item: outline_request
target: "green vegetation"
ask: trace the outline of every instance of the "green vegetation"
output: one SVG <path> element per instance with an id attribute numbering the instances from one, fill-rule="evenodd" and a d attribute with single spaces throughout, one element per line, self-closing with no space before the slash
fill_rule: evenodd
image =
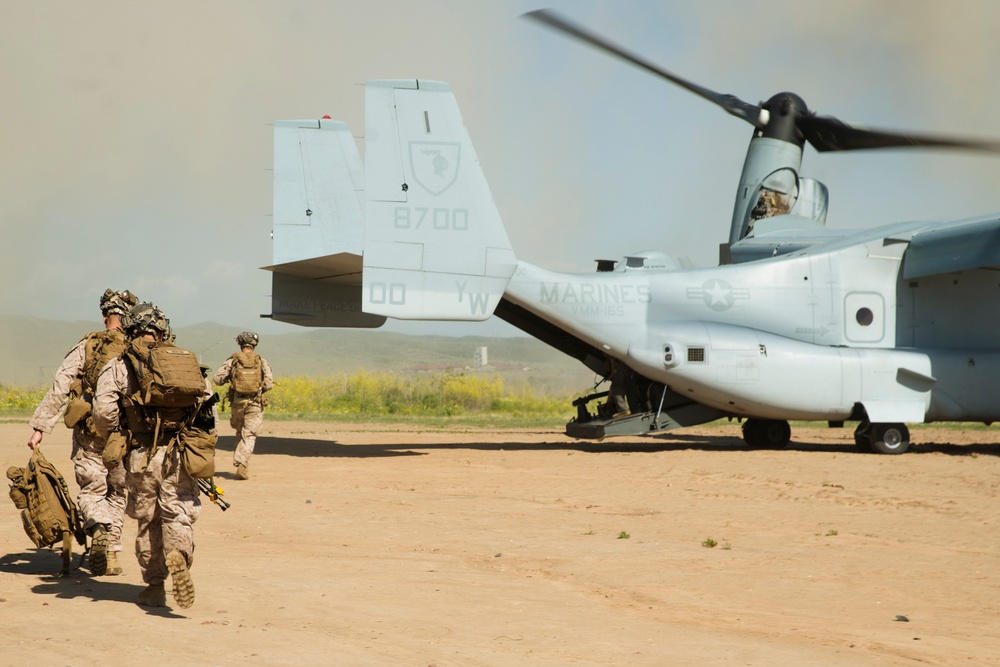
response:
<path id="1" fill-rule="evenodd" d="M 515 426 L 555 426 L 565 424 L 573 415 L 572 396 L 558 397 L 536 394 L 530 386 L 513 389 L 506 386 L 501 376 L 493 374 L 450 372 L 403 374 L 362 372 L 316 377 L 288 377 L 279 379 L 274 389 L 267 394 L 267 418 L 348 421 L 372 420 L 408 422 L 419 421 L 427 425 L 448 424 Z M 29 389 L 0 383 L 0 416 L 30 416 L 44 396 L 45 389 Z"/>
<path id="2" fill-rule="evenodd" d="M 627 539 L 631 538 L 629 533 L 625 531 L 621 531 L 618 536 L 617 539 Z"/>
<path id="3" fill-rule="evenodd" d="M 701 542 L 701 546 L 708 548 L 713 548 L 717 546 L 718 542 L 710 537 Z"/>
<path id="4" fill-rule="evenodd" d="M 572 416 L 571 397 L 558 398 L 536 395 L 529 386 L 514 391 L 506 386 L 501 376 L 450 372 L 406 375 L 386 373 L 361 372 L 322 377 L 293 377 L 281 379 L 267 396 L 269 416 L 292 419 L 310 419 L 399 418 L 404 421 L 412 418 L 453 423 L 455 416 L 510 424 L 519 423 L 564 423 Z"/>
<path id="5" fill-rule="evenodd" d="M 0 415 L 9 416 L 31 415 L 45 395 L 47 389 L 27 389 L 18 386 L 0 383 Z"/>

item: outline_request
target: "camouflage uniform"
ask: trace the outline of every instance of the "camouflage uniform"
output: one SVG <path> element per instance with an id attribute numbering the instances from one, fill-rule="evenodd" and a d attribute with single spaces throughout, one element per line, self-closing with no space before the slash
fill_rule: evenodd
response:
<path id="1" fill-rule="evenodd" d="M 72 457 L 76 481 L 79 488 L 77 503 L 87 531 L 92 533 L 94 527 L 100 524 L 108 528 L 108 551 L 117 552 L 122 550 L 121 535 L 126 502 L 125 493 L 125 474 L 123 466 L 119 465 L 110 471 L 103 465 L 102 454 L 107 439 L 91 431 L 86 420 L 81 420 L 72 430 Z M 29 423 L 32 429 L 50 434 L 56 422 L 61 419 L 69 400 L 71 386 L 81 373 L 85 362 L 86 337 L 68 353 L 57 371 L 53 384 L 39 405 Z"/>
<path id="2" fill-rule="evenodd" d="M 104 367 L 99 377 L 93 407 L 93 421 L 98 432 L 106 438 L 112 431 L 123 430 L 129 439 L 129 451 L 124 462 L 128 493 L 127 514 L 138 521 L 135 549 L 143 579 L 148 585 L 147 590 L 140 593 L 139 602 L 149 606 L 163 606 L 164 599 L 163 585 L 169 573 L 173 578 L 175 597 L 183 608 L 194 602 L 194 589 L 187 571 L 193 564 L 194 544 L 193 525 L 200 514 L 201 505 L 197 483 L 186 471 L 177 448 L 168 445 L 178 431 L 165 429 L 154 435 L 154 429 L 147 428 L 143 415 L 160 408 L 141 408 L 124 399 L 140 390 L 138 380 L 122 356 Z M 206 400 L 214 394 L 206 378 L 201 400 Z M 126 329 L 134 336 L 142 334 L 144 330 L 132 331 L 126 323 Z M 187 587 L 187 594 L 179 594 L 178 585 Z M 144 307 L 149 308 L 152 304 L 139 304 L 132 312 Z M 160 322 L 165 326 L 165 318 L 156 310 Z"/>
<path id="3" fill-rule="evenodd" d="M 150 451 L 149 445 L 132 448 L 127 456 L 125 477 L 129 496 L 126 510 L 129 516 L 137 520 L 136 555 L 146 584 L 162 584 L 167 577 L 165 554 L 173 550 L 179 551 L 186 559 L 188 568 L 192 566 L 194 549 L 193 526 L 200 513 L 201 504 L 196 482 L 184 469 L 177 449 L 163 446 L 174 433 L 168 432 L 160 435 L 160 444 L 143 471 L 143 464 Z M 101 373 L 94 403 L 94 421 L 98 431 L 104 435 L 118 429 L 123 417 L 121 397 L 134 394 L 138 389 L 138 382 L 128 370 L 125 361 L 119 358 L 106 366 Z M 213 393 L 206 379 L 204 399 L 209 398 Z"/>
<path id="4" fill-rule="evenodd" d="M 262 371 L 261 391 L 253 394 L 238 394 L 231 384 L 228 396 L 231 409 L 230 425 L 236 432 L 237 441 L 234 453 L 233 465 L 239 469 L 242 467 L 244 475 L 254 450 L 256 438 L 263 426 L 263 412 L 265 401 L 262 394 L 273 388 L 273 374 L 268 362 L 260 356 Z M 230 382 L 235 361 L 235 355 L 228 359 L 217 371 L 213 378 L 213 382 L 220 386 Z M 256 335 L 245 332 L 236 339 L 241 345 L 243 336 L 253 336 L 256 341 Z"/>

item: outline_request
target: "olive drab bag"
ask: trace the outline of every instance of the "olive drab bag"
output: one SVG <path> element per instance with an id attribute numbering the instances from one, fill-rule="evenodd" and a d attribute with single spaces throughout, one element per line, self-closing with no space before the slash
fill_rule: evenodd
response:
<path id="1" fill-rule="evenodd" d="M 108 362 L 119 357 L 124 351 L 127 345 L 127 340 L 123 332 L 117 329 L 109 329 L 104 331 L 93 333 L 88 336 L 89 340 L 85 348 L 85 359 L 80 380 L 83 395 L 93 397 L 96 393 L 96 388 L 100 372 Z"/>
<path id="2" fill-rule="evenodd" d="M 254 352 L 241 352 L 231 355 L 234 362 L 230 374 L 232 387 L 235 392 L 241 394 L 255 394 L 261 389 L 263 382 L 263 368 L 260 356 Z"/>
<path id="3" fill-rule="evenodd" d="M 96 385 L 101 371 L 108 362 L 120 356 L 126 347 L 127 341 L 123 332 L 117 329 L 110 329 L 88 334 L 84 339 L 84 363 L 79 375 L 70 388 L 70 400 L 64 418 L 64 422 L 68 428 L 74 428 L 81 420 L 87 420 L 87 431 L 93 433 L 92 424 L 88 419 L 91 413 L 92 398 L 96 393 Z"/>
<path id="4" fill-rule="evenodd" d="M 181 461 L 189 475 L 195 478 L 212 478 L 215 473 L 215 447 L 217 443 L 217 436 L 193 425 L 185 426 L 177 435 L 177 444 L 181 453 Z"/>
<path id="5" fill-rule="evenodd" d="M 139 390 L 133 398 L 140 405 L 157 408 L 187 408 L 195 406 L 202 397 L 206 389 L 205 380 L 195 354 L 187 350 L 162 341 L 151 345 L 142 339 L 130 342 L 125 354 L 134 372 L 139 385 Z"/>
<path id="6" fill-rule="evenodd" d="M 63 574 L 68 574 L 72 552 L 72 541 L 74 537 L 81 545 L 85 544 L 86 537 L 83 531 L 82 520 L 64 479 L 57 469 L 43 456 L 40 450 L 35 448 L 26 468 L 10 467 L 6 474 L 11 483 L 9 494 L 17 509 L 21 510 L 21 517 L 24 529 L 28 536 L 37 547 L 49 547 L 61 541 L 63 545 Z"/>
<path id="7" fill-rule="evenodd" d="M 153 448 L 148 451 L 142 467 L 143 471 L 159 441 L 159 434 L 165 432 L 172 433 L 167 447 L 178 447 L 186 471 L 196 477 L 214 475 L 214 450 L 217 437 L 192 425 L 198 414 L 207 387 L 205 377 L 195 355 L 191 352 L 164 341 L 153 343 L 138 338 L 130 343 L 123 356 L 134 373 L 139 389 L 128 399 L 141 407 L 152 433 Z"/>

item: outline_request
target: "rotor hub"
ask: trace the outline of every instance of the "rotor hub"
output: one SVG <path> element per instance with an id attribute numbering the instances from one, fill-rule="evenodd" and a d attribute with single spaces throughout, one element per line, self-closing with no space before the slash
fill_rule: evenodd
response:
<path id="1" fill-rule="evenodd" d="M 771 138 L 778 139 L 801 146 L 805 144 L 805 138 L 799 127 L 799 119 L 809 116 L 808 108 L 802 97 L 790 92 L 783 92 L 773 96 L 761 105 L 760 124 L 758 128 L 761 136 Z"/>

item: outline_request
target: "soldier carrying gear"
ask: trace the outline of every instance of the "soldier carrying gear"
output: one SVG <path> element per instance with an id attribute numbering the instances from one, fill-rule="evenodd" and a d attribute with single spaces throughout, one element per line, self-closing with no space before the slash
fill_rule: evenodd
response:
<path id="1" fill-rule="evenodd" d="M 190 607 L 194 601 L 194 587 L 190 573 L 194 549 L 193 526 L 201 511 L 198 484 L 186 466 L 183 448 L 180 442 L 201 406 L 213 393 L 193 354 L 162 340 L 169 331 L 169 322 L 162 312 L 150 303 L 138 303 L 125 316 L 125 328 L 131 339 L 125 353 L 104 367 L 99 377 L 94 402 L 94 422 L 98 432 L 105 437 L 115 432 L 123 433 L 128 444 L 124 462 L 129 499 L 128 514 L 138 521 L 136 552 L 146 589 L 139 593 L 138 604 L 157 607 L 166 605 L 165 579 L 171 577 L 174 597 L 180 608 Z"/>
<path id="2" fill-rule="evenodd" d="M 237 442 L 232 464 L 237 468 L 237 479 L 248 480 L 248 465 L 254 449 L 256 438 L 263 424 L 263 411 L 266 404 L 263 394 L 273 388 L 273 376 L 269 363 L 254 351 L 259 342 L 259 335 L 253 332 L 244 331 L 235 338 L 241 350 L 233 355 L 218 369 L 212 380 L 218 387 L 230 382 L 228 394 L 231 413 L 230 424 L 236 432 Z"/>
<path id="3" fill-rule="evenodd" d="M 90 572 L 95 575 L 119 574 L 123 571 L 116 558 L 121 548 L 121 535 L 125 506 L 125 473 L 122 465 L 107 467 L 101 457 L 107 440 L 96 433 L 91 415 L 93 398 L 98 374 L 106 363 L 119 355 L 124 348 L 125 342 L 121 319 L 138 300 L 130 291 L 107 289 L 100 298 L 99 303 L 106 329 L 88 334 L 68 353 L 57 371 L 52 385 L 29 422 L 33 432 L 26 445 L 33 450 L 39 446 L 45 433 L 49 433 L 61 415 L 67 426 L 73 429 L 71 456 L 79 492 L 77 503 L 86 533 L 92 537 L 89 558 Z"/>

